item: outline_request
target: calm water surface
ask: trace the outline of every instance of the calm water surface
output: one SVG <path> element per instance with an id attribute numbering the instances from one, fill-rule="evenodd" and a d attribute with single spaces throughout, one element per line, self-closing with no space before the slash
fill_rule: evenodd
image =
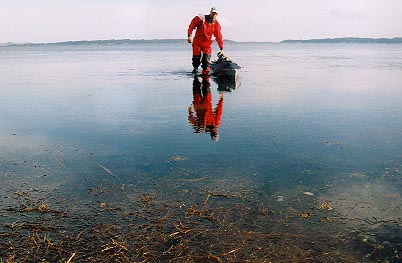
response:
<path id="1" fill-rule="evenodd" d="M 214 78 L 204 80 L 191 77 L 191 47 L 185 43 L 151 43 L 147 44 L 95 45 L 51 45 L 0 47 L 0 262 L 12 259 L 27 262 L 66 262 L 70 257 L 78 262 L 241 262 L 394 262 L 402 261 L 402 180 L 402 45 L 342 44 L 301 44 L 227 43 L 225 53 L 242 67 L 235 82 L 223 84 Z M 200 84 L 204 89 L 203 107 L 209 107 L 218 125 L 214 135 L 189 121 L 202 116 L 190 111 L 199 107 L 197 88 Z M 205 95 L 209 86 L 211 104 Z"/>

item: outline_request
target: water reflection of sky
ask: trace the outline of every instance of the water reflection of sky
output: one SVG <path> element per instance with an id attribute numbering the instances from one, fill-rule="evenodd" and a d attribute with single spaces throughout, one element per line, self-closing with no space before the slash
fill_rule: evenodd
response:
<path id="1" fill-rule="evenodd" d="M 399 139 L 400 101 L 400 67 L 383 68 L 383 66 L 398 49 L 392 51 L 373 49 L 360 50 L 354 47 L 337 49 L 326 54 L 328 50 L 278 49 L 265 50 L 256 57 L 234 50 L 233 55 L 243 67 L 241 85 L 235 92 L 226 96 L 222 122 L 223 139 L 220 143 L 238 153 L 250 147 L 256 147 L 253 151 L 264 154 L 264 147 L 270 148 L 272 143 L 282 142 L 281 148 L 292 147 L 307 154 L 315 154 L 321 157 L 322 143 L 338 141 L 351 148 L 349 153 L 352 157 L 359 150 L 361 158 L 372 152 L 370 159 L 375 159 L 378 146 L 383 150 L 382 154 L 393 155 L 401 143 Z M 179 70 L 169 70 L 171 58 L 155 62 L 156 56 L 167 54 L 156 52 L 147 56 L 140 56 L 135 52 L 81 52 L 61 53 L 34 52 L 32 57 L 16 57 L 15 62 L 20 64 L 17 71 L 15 67 L 6 67 L 4 85 L 14 87 L 2 90 L 2 117 L 4 121 L 3 130 L 14 133 L 64 138 L 80 138 L 82 144 L 91 142 L 95 145 L 103 138 L 116 139 L 115 149 L 122 147 L 123 152 L 127 145 L 142 144 L 152 138 L 167 146 L 165 151 L 186 139 L 188 144 L 196 143 L 200 138 L 191 135 L 186 124 L 186 109 L 191 103 L 192 80 Z M 218 98 L 217 83 L 212 82 L 213 98 Z M 182 56 L 174 58 L 179 62 L 179 68 L 185 68 Z M 12 65 L 12 56 L 6 65 Z M 239 147 L 241 141 L 248 142 Z M 343 67 L 333 66 L 337 63 Z"/>
<path id="2" fill-rule="evenodd" d="M 376 148 L 382 143 L 382 148 L 386 151 L 400 146 L 398 121 L 400 117 L 400 67 L 386 68 L 382 67 L 392 53 L 376 49 L 360 50 L 354 47 L 335 50 L 326 55 L 327 50 L 277 49 L 265 50 L 258 56 L 238 55 L 238 62 L 243 66 L 241 87 L 226 98 L 221 128 L 231 140 L 220 142 L 235 149 L 234 136 L 240 141 L 246 137 L 250 140 L 274 134 L 286 144 L 300 144 L 307 143 L 311 146 L 327 141 L 342 141 L 351 147 Z M 135 52 L 125 52 L 121 53 L 109 51 L 88 53 L 80 51 L 79 53 L 35 53 L 32 57 L 14 58 L 20 65 L 17 70 L 6 66 L 4 85 L 12 88 L 2 90 L 4 130 L 8 127 L 9 133 L 18 133 L 19 129 L 27 132 L 59 137 L 70 136 L 94 138 L 120 136 L 134 143 L 139 143 L 152 134 L 161 142 L 167 143 L 184 137 L 191 141 L 200 139 L 185 134 L 186 109 L 191 103 L 191 90 L 192 80 L 179 71 L 170 71 L 168 59 L 154 63 L 158 52 L 148 56 L 140 56 Z M 213 97 L 218 98 L 216 83 L 212 83 Z M 184 60 L 179 56 L 179 68 L 185 68 Z M 333 67 L 334 63 L 339 63 L 344 67 Z M 242 51 L 233 50 L 233 57 Z M 300 148 L 308 151 L 307 144 Z M 158 70 L 167 74 L 158 75 Z"/>

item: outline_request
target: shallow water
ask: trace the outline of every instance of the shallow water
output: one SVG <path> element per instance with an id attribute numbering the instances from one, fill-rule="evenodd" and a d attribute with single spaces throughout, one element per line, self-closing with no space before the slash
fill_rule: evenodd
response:
<path id="1" fill-rule="evenodd" d="M 41 258 L 51 262 L 65 262 L 73 255 L 78 262 L 132 261 L 137 262 L 204 262 L 233 261 L 318 262 L 398 262 L 402 257 L 402 244 L 390 233 L 400 233 L 402 225 L 402 172 L 402 45 L 344 44 L 293 44 L 227 43 L 225 53 L 241 66 L 239 77 L 230 90 L 223 91 L 217 79 L 209 79 L 213 111 L 221 98 L 222 114 L 218 129 L 219 139 L 211 140 L 211 134 L 190 124 L 189 108 L 194 107 L 194 80 L 191 74 L 191 48 L 184 43 L 161 43 L 156 44 L 88 45 L 53 45 L 0 47 L 0 178 L 2 187 L 0 193 L 0 257 L 3 261 L 12 258 L 34 262 Z"/>

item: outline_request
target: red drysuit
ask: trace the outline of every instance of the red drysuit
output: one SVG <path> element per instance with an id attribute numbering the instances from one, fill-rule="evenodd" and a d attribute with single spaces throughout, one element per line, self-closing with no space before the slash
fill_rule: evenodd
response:
<path id="1" fill-rule="evenodd" d="M 200 15 L 194 17 L 191 22 L 188 28 L 188 35 L 190 36 L 195 28 L 196 32 L 193 41 L 193 55 L 197 56 L 201 54 L 201 51 L 206 54 L 212 54 L 211 46 L 213 41 L 211 36 L 214 36 L 221 50 L 223 49 L 223 41 L 221 31 L 221 27 L 220 23 L 216 20 L 213 21 L 210 17 L 210 15 Z"/>

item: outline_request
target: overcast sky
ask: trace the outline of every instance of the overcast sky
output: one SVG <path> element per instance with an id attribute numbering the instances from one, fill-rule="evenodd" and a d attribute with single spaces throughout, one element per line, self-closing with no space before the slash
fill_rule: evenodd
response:
<path id="1" fill-rule="evenodd" d="M 128 0 L 0 0 L 0 43 L 7 42 L 54 42 L 74 40 L 119 39 L 145 39 L 186 38 L 188 25 L 191 19 L 199 13 L 208 14 L 211 6 L 216 6 L 219 12 L 218 20 L 220 21 L 224 38 L 239 41 L 280 41 L 286 39 L 298 39 L 348 37 L 402 37 L 402 0 L 246 0 L 225 0 L 205 1 L 181 0 Z"/>

